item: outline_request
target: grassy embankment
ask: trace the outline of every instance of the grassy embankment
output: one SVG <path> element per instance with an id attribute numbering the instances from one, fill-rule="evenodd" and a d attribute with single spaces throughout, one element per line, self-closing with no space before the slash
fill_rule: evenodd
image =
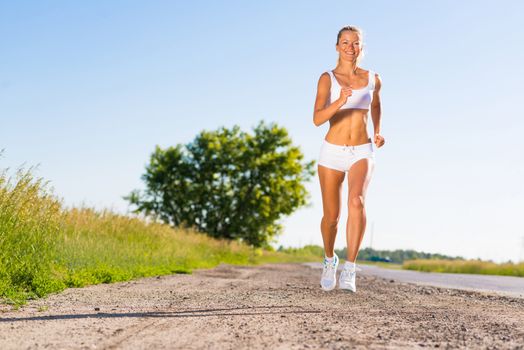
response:
<path id="1" fill-rule="evenodd" d="M 514 264 L 516 263 L 504 263 L 500 264 L 479 260 L 449 260 L 429 259 L 408 260 L 401 264 L 382 262 L 359 261 L 360 264 L 379 266 L 384 268 L 393 269 L 399 269 L 412 270 L 426 272 L 456 273 L 471 274 L 501 275 L 521 277 L 524 277 L 524 263 Z"/>
<path id="2" fill-rule="evenodd" d="M 218 240 L 188 230 L 174 229 L 166 225 L 150 222 L 105 211 L 100 212 L 87 208 L 65 208 L 61 203 L 47 188 L 41 179 L 35 179 L 30 172 L 20 171 L 14 179 L 7 177 L 6 172 L 0 173 L 0 303 L 19 305 L 29 299 L 39 297 L 71 287 L 80 287 L 85 285 L 129 280 L 134 278 L 175 273 L 190 273 L 193 269 L 214 267 L 220 263 L 239 264 L 256 264 L 270 262 L 297 262 L 318 260 L 318 252 L 309 249 L 289 250 L 284 253 L 254 249 L 240 243 Z"/>
<path id="3" fill-rule="evenodd" d="M 514 264 L 516 263 L 505 263 L 499 264 L 491 262 L 479 260 L 450 260 L 430 259 L 406 260 L 402 264 L 383 262 L 376 262 L 361 260 L 358 261 L 359 264 L 372 265 L 390 269 L 401 269 L 428 272 L 456 273 L 471 274 L 502 275 L 511 276 L 524 277 L 524 263 Z"/>
<path id="4" fill-rule="evenodd" d="M 377 262 L 361 260 L 358 261 L 359 264 L 370 265 L 391 269 L 402 270 L 400 269 L 428 272 L 456 273 L 471 274 L 502 275 L 511 276 L 524 277 L 524 263 L 515 264 L 513 263 L 504 263 L 500 264 L 478 260 L 447 260 L 425 259 L 406 261 L 402 264 L 383 262 Z"/>
<path id="5" fill-rule="evenodd" d="M 465 260 L 463 257 L 417 251 L 412 249 L 404 250 L 399 249 L 393 250 L 376 250 L 368 247 L 360 250 L 358 258 L 358 263 L 378 266 L 391 269 L 402 269 L 431 272 L 478 274 L 501 275 L 524 277 L 524 263 L 522 262 L 517 264 L 510 262 L 498 264 L 490 261 L 474 260 Z M 336 251 L 342 257 L 346 255 L 346 249 Z M 391 262 L 376 261 L 375 260 L 389 258 Z"/>
<path id="6" fill-rule="evenodd" d="M 503 263 L 499 264 L 491 262 L 478 260 L 413 260 L 409 261 L 405 261 L 402 266 L 403 269 L 430 272 L 458 273 L 473 274 L 500 275 L 524 277 L 524 263 Z"/>

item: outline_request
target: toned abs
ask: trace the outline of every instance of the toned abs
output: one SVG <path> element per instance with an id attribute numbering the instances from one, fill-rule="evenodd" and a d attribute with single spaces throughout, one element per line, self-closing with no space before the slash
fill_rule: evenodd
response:
<path id="1" fill-rule="evenodd" d="M 360 109 L 347 109 L 337 111 L 333 117 L 329 119 L 330 127 L 325 138 L 329 142 L 334 144 L 357 145 L 363 144 L 371 142 L 367 132 L 368 110 Z"/>

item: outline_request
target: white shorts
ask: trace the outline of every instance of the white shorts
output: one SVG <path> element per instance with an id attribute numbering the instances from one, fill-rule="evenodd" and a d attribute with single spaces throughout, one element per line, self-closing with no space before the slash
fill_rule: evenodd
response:
<path id="1" fill-rule="evenodd" d="M 375 160 L 375 156 L 373 143 L 369 143 L 353 146 L 332 144 L 324 140 L 321 147 L 318 164 L 329 168 L 344 172 L 348 172 L 354 163 L 362 159 L 368 159 L 373 163 Z"/>

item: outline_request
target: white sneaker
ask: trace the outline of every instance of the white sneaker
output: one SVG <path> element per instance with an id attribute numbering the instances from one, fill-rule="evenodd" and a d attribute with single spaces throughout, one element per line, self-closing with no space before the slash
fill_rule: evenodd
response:
<path id="1" fill-rule="evenodd" d="M 356 292 L 356 271 L 349 268 L 345 266 L 340 275 L 339 284 L 339 288 L 341 289 L 348 290 L 352 292 Z"/>
<path id="2" fill-rule="evenodd" d="M 328 291 L 333 290 L 336 286 L 336 273 L 339 262 L 338 256 L 334 253 L 334 258 L 332 263 L 328 263 L 328 261 L 324 258 L 323 269 L 320 283 L 323 290 Z"/>

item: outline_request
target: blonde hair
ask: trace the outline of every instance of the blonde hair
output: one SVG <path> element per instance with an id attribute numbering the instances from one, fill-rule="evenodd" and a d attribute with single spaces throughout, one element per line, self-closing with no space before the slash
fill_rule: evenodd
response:
<path id="1" fill-rule="evenodd" d="M 360 37 L 361 39 L 361 43 L 363 43 L 363 30 L 356 26 L 348 25 L 349 26 L 345 26 L 340 29 L 337 35 L 337 40 L 336 45 L 338 45 L 341 36 L 344 31 L 349 31 L 357 33 Z M 364 56 L 364 52 L 363 48 L 362 48 L 358 57 L 357 58 L 357 63 L 358 65 Z M 337 62 L 337 66 L 338 65 L 340 58 L 338 58 Z"/>

